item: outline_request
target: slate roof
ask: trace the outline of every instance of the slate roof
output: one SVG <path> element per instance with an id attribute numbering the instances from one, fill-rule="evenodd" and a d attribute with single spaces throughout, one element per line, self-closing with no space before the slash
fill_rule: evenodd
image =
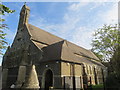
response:
<path id="1" fill-rule="evenodd" d="M 30 24 L 28 24 L 28 30 L 31 36 L 31 39 L 34 44 L 39 48 L 43 50 L 44 54 L 44 56 L 42 60 L 41 61 L 59 60 L 62 59 L 60 60 L 64 60 L 74 62 L 80 63 L 85 62 L 90 64 L 91 63 L 96 63 L 102 65 L 99 61 L 101 61 L 89 50 L 87 50 L 70 42 L 63 39 L 43 30 Z M 94 61 L 90 60 L 92 59 L 96 60 Z"/>
<path id="2" fill-rule="evenodd" d="M 63 40 L 63 39 L 49 33 L 41 29 L 30 24 L 28 26 L 30 33 L 32 37 L 32 39 L 34 39 L 35 40 L 43 43 L 49 45 L 60 41 Z"/>

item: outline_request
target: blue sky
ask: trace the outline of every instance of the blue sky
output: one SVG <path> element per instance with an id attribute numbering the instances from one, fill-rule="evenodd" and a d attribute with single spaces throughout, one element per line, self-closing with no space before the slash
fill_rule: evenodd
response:
<path id="1" fill-rule="evenodd" d="M 118 19 L 118 3 L 116 2 L 27 2 L 27 6 L 29 6 L 31 11 L 30 10 L 30 14 L 29 23 L 47 31 L 55 35 L 65 39 L 78 45 L 87 49 L 91 49 L 91 45 L 90 44 L 92 39 L 92 35 L 95 31 L 97 29 L 101 27 L 105 24 L 113 24 L 117 23 Z M 16 12 L 12 14 L 7 14 L 7 15 L 3 17 L 6 21 L 4 22 L 9 25 L 9 30 L 5 30 L 6 34 L 7 32 L 6 40 L 8 41 L 9 45 L 11 45 L 15 36 L 15 32 L 16 34 L 19 18 L 19 14 L 22 7 L 24 3 L 22 2 L 4 2 L 3 4 L 9 7 L 13 10 L 16 10 Z M 1 58 L 0 62 L 2 60 L 2 56 Z"/>

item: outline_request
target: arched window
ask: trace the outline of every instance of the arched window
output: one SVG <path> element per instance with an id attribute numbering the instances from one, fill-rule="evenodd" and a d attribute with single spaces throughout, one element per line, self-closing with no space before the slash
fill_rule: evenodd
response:
<path id="1" fill-rule="evenodd" d="M 87 64 L 86 67 L 87 74 L 89 74 L 89 68 Z"/>
<path id="2" fill-rule="evenodd" d="M 91 66 L 89 66 L 89 69 L 91 75 L 92 73 Z"/>

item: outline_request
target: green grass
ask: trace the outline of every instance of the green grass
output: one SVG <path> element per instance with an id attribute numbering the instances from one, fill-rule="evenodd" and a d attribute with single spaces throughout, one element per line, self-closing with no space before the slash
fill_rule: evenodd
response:
<path id="1" fill-rule="evenodd" d="M 98 84 L 100 85 L 92 85 L 92 88 L 104 88 L 103 84 Z"/>

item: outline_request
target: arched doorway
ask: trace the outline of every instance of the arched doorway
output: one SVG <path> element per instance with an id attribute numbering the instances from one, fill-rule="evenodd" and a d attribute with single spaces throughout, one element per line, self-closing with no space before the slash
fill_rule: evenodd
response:
<path id="1" fill-rule="evenodd" d="M 53 73 L 50 69 L 46 71 L 45 76 L 45 90 L 49 90 L 50 89 L 48 88 L 53 86 Z"/>

